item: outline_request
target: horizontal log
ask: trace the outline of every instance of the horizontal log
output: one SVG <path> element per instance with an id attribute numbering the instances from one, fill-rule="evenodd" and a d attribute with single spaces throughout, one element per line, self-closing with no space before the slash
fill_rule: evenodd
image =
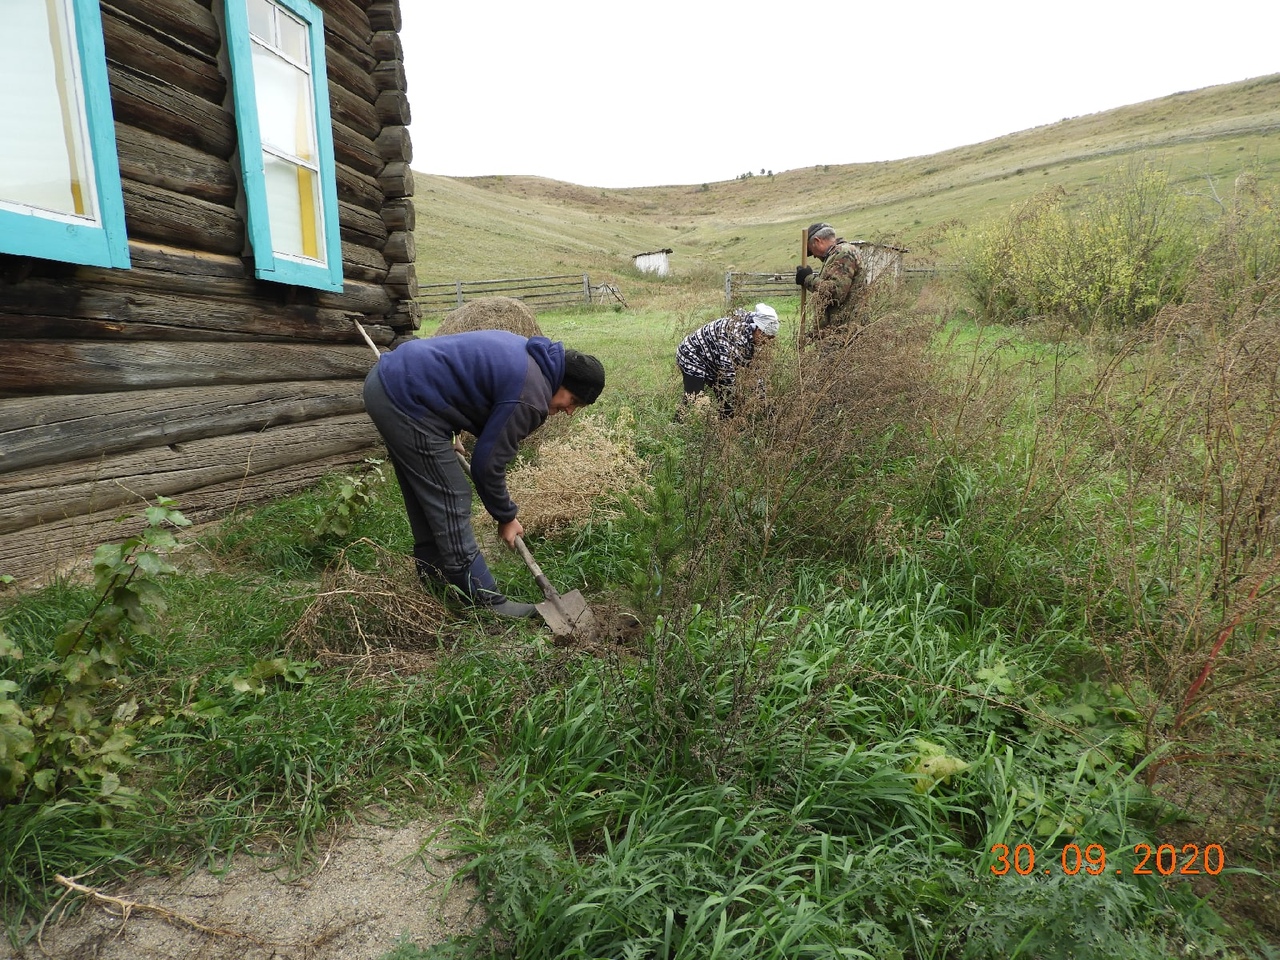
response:
<path id="1" fill-rule="evenodd" d="M 413 234 L 401 231 L 390 234 L 383 249 L 384 258 L 388 264 L 403 263 L 413 263 L 416 259 L 416 251 Z"/>
<path id="2" fill-rule="evenodd" d="M 372 104 L 381 88 L 375 86 L 369 65 L 372 54 L 370 49 L 366 47 L 364 51 L 365 55 L 359 58 L 359 62 L 352 58 L 353 51 L 347 45 L 331 43 L 327 51 L 326 64 L 330 79 L 337 81 L 343 88 L 355 94 L 368 103 Z"/>
<path id="3" fill-rule="evenodd" d="M 245 225 L 237 210 L 163 188 L 126 180 L 121 183 L 125 206 L 126 227 L 130 236 L 159 243 L 172 243 L 189 249 L 220 254 L 236 254 L 245 248 Z"/>
<path id="4" fill-rule="evenodd" d="M 104 13 L 113 9 L 131 18 L 137 23 L 146 25 L 158 34 L 169 38 L 211 58 L 215 59 L 222 45 L 222 35 L 208 4 L 192 0 L 111 0 L 103 5 Z"/>
<path id="5" fill-rule="evenodd" d="M 344 265 L 344 275 L 359 279 L 366 282 L 385 283 L 387 274 L 386 263 L 381 251 L 350 243 L 344 240 L 342 246 Z"/>
<path id="6" fill-rule="evenodd" d="M 363 380 L 346 380 L 194 387 L 0 400 L 0 479 L 15 471 L 46 470 L 59 464 L 158 446 L 265 428 L 270 426 L 361 412 Z M 370 329 L 388 344 L 393 339 L 387 327 Z M 369 366 L 374 360 L 367 352 Z"/>
<path id="7" fill-rule="evenodd" d="M 82 268 L 80 277 L 105 286 L 124 285 L 156 286 L 161 290 L 198 296 L 205 295 L 231 300 L 260 299 L 265 289 L 278 298 L 279 285 L 258 281 L 252 278 L 252 271 L 242 258 L 194 252 L 131 241 L 130 250 L 132 269 L 127 271 L 92 268 Z M 393 298 L 381 283 L 366 283 L 347 276 L 341 292 L 315 291 L 314 302 L 317 307 L 364 314 L 371 323 L 395 308 Z M 273 299 L 263 307 L 265 313 L 271 313 L 278 300 Z M 0 284 L 0 303 L 6 288 Z M 6 335 L 0 323 L 0 340 Z M 152 277 L 150 270 L 165 275 Z"/>
<path id="8" fill-rule="evenodd" d="M 374 105 L 352 92 L 344 88 L 330 76 L 328 83 L 332 120 L 344 124 L 371 141 L 379 134 L 384 123 L 380 119 Z M 386 95 L 380 93 L 378 99 Z"/>
<path id="9" fill-rule="evenodd" d="M 383 129 L 374 142 L 374 147 L 378 157 L 385 161 L 401 161 L 409 164 L 413 158 L 412 143 L 408 128 L 401 126 L 388 126 Z"/>
<path id="10" fill-rule="evenodd" d="M 406 75 L 401 56 L 393 59 L 385 59 L 378 63 L 371 75 L 371 82 L 375 90 L 374 95 L 369 99 L 375 99 L 378 91 L 391 90 L 405 91 L 407 87 Z M 387 34 L 380 33 L 375 36 L 381 37 Z M 375 47 L 375 55 L 379 51 Z"/>
<path id="11" fill-rule="evenodd" d="M 377 60 L 372 51 L 372 40 L 374 32 L 361 5 L 347 0 L 326 0 L 324 5 L 326 44 L 330 51 L 338 51 L 362 66 L 366 73 L 371 71 Z"/>
<path id="12" fill-rule="evenodd" d="M 408 126 L 411 122 L 411 112 L 410 103 L 407 95 L 404 91 L 386 90 L 380 93 L 375 102 L 376 117 L 381 125 L 395 125 Z"/>
<path id="13" fill-rule="evenodd" d="M 387 286 L 393 293 L 404 299 L 413 299 L 417 297 L 418 287 L 414 263 L 396 263 L 389 266 L 387 280 Z"/>
<path id="14" fill-rule="evenodd" d="M 229 161 L 123 123 L 118 123 L 115 127 L 121 178 L 177 192 L 224 207 L 234 207 L 238 190 L 238 174 Z"/>
<path id="15" fill-rule="evenodd" d="M 416 222 L 416 209 L 411 200 L 405 199 L 387 200 L 382 209 L 381 214 L 384 224 L 389 232 L 400 231 L 414 232 Z"/>
<path id="16" fill-rule="evenodd" d="M 394 161 L 387 164 L 377 178 L 384 191 L 385 196 L 390 199 L 397 199 L 409 197 L 413 195 L 415 184 L 413 172 L 407 163 Z"/>
<path id="17" fill-rule="evenodd" d="M 379 155 L 374 141 L 346 125 L 335 121 L 332 126 L 334 153 L 337 163 L 357 172 L 376 178 L 386 163 Z"/>
<path id="18" fill-rule="evenodd" d="M 402 18 L 400 6 L 397 0 L 380 0 L 369 5 L 367 15 L 369 24 L 375 31 L 388 30 L 399 32 L 402 26 Z"/>
<path id="19" fill-rule="evenodd" d="M 35 340 L 64 339 L 146 341 L 205 341 L 349 342 L 353 319 L 375 323 L 385 310 L 371 317 L 360 311 L 336 309 L 301 301 L 286 305 L 257 295 L 225 299 L 208 295 L 210 291 L 174 292 L 144 283 L 82 289 L 79 293 L 54 280 L 24 285 L 23 313 L 11 312 L 0 305 L 0 318 L 5 338 Z M 194 281 L 185 282 L 182 287 L 194 286 Z"/>
<path id="20" fill-rule="evenodd" d="M 398 32 L 391 30 L 379 30 L 373 34 L 372 49 L 375 56 L 382 61 L 403 61 L 404 57 L 402 40 Z M 397 89 L 406 89 L 406 85 L 402 85 Z"/>
<path id="21" fill-rule="evenodd" d="M 377 178 L 382 168 L 373 173 L 362 173 L 339 162 L 336 169 L 337 193 L 339 199 L 371 211 L 380 211 L 385 203 L 385 193 Z"/>
<path id="22" fill-rule="evenodd" d="M 237 141 L 233 118 L 221 106 L 190 93 L 137 74 L 124 66 L 109 71 L 113 110 L 117 122 L 152 131 L 156 134 L 224 159 L 231 157 Z"/>
<path id="23" fill-rule="evenodd" d="M 384 249 L 389 234 L 380 214 L 339 201 L 339 214 L 342 239 L 375 249 Z"/>
<path id="24" fill-rule="evenodd" d="M 180 511 L 196 525 L 206 524 L 267 501 L 293 494 L 330 475 L 347 469 L 370 456 L 386 455 L 375 435 L 368 433 L 336 437 L 324 430 L 308 438 L 279 436 L 270 438 L 273 447 L 291 449 L 298 461 L 270 471 L 253 470 L 249 475 L 203 487 L 174 491 Z M 98 544 L 119 541 L 142 530 L 141 510 L 148 504 L 140 495 L 127 504 L 0 535 L 0 572 L 9 573 L 25 584 L 47 582 L 53 575 L 86 562 Z M 248 455 L 254 444 L 261 445 L 264 436 L 256 434 L 246 439 L 243 450 L 224 449 L 221 455 L 254 465 Z M 132 518 L 123 523 L 117 518 L 126 513 Z M 181 540 L 190 541 L 194 536 L 188 532 Z"/>
<path id="25" fill-rule="evenodd" d="M 344 389 L 321 389 L 312 384 L 281 384 L 274 390 L 266 385 L 249 388 L 186 388 L 174 390 L 138 390 L 99 397 L 54 397 L 35 425 L 0 433 L 15 444 L 0 457 L 0 532 L 19 529 L 45 517 L 63 496 L 59 489 L 68 484 L 91 484 L 102 479 L 101 463 L 141 451 L 153 458 L 176 449 L 207 442 L 219 436 L 250 435 L 292 424 L 320 421 L 332 422 L 335 417 L 355 417 L 364 413 L 360 380 L 338 384 Z M 0 400 L 0 417 L 12 421 L 22 403 Z M 81 408 L 73 408 L 73 401 L 81 401 Z M 101 437 L 91 434 L 100 427 Z M 219 411 L 219 396 L 225 404 Z M 172 401 L 173 407 L 158 406 Z M 130 417 L 137 429 L 131 431 Z"/>
<path id="26" fill-rule="evenodd" d="M 49 341 L 11 340 L 0 354 L 0 397 L 58 393 L 93 393 L 178 386 L 278 382 L 301 380 L 363 379 L 369 368 L 368 348 L 354 346 L 203 342 L 149 342 L 143 350 L 137 344 L 90 341 Z"/>
<path id="27" fill-rule="evenodd" d="M 140 74 L 177 87 L 205 100 L 218 103 L 224 99 L 227 84 L 213 54 L 201 54 L 189 47 L 179 44 L 148 26 L 114 9 L 104 3 L 102 21 L 106 57 L 110 65 L 125 65 Z M 376 97 L 376 90 L 369 99 Z"/>

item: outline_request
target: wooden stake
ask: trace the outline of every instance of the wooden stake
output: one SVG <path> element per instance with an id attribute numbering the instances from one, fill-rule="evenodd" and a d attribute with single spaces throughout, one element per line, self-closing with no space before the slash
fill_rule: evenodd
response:
<path id="1" fill-rule="evenodd" d="M 797 339 L 797 352 L 804 347 L 804 334 L 806 311 L 806 287 L 802 284 L 800 288 L 799 317 Z M 807 228 L 802 228 L 802 235 L 800 251 L 800 265 L 804 267 L 807 263 L 808 249 L 808 237 Z"/>

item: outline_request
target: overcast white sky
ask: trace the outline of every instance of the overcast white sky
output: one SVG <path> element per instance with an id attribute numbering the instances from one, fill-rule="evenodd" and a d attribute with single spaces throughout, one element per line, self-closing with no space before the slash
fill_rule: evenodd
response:
<path id="1" fill-rule="evenodd" d="M 971 144 L 1035 126 L 1188 90 L 1280 72 L 1280 1 L 1228 0 L 1200 3 L 1141 0 L 973 0 L 969 2 L 751 4 L 709 0 L 490 2 L 441 4 L 402 0 L 403 40 L 413 120 L 414 170 L 452 176 L 532 174 L 588 186 L 620 187 L 713 182 L 764 169 L 776 172 L 805 166 L 899 159 Z"/>

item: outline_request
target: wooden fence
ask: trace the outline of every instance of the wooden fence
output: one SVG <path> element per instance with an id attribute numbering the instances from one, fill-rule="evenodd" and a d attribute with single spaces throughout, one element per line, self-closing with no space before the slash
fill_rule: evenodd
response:
<path id="1" fill-rule="evenodd" d="M 795 277 L 794 272 L 776 273 L 726 272 L 725 277 L 725 302 L 728 309 L 746 304 L 752 305 L 756 302 L 788 296 L 799 296 L 799 287 L 794 283 Z"/>
<path id="2" fill-rule="evenodd" d="M 587 274 L 470 281 L 459 280 L 452 282 L 419 285 L 417 301 L 425 314 L 441 314 L 460 307 L 466 302 L 483 297 L 505 296 L 520 299 L 535 313 L 540 309 L 592 303 L 592 288 Z"/>

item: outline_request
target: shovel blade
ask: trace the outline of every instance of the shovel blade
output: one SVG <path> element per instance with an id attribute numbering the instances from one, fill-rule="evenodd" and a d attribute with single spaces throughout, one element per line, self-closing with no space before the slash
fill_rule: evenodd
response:
<path id="1" fill-rule="evenodd" d="M 596 623 L 593 613 L 579 590 L 575 590 L 559 596 L 558 601 L 547 600 L 536 605 L 537 610 L 556 637 L 576 637 L 582 639 L 592 639 L 596 632 Z"/>

